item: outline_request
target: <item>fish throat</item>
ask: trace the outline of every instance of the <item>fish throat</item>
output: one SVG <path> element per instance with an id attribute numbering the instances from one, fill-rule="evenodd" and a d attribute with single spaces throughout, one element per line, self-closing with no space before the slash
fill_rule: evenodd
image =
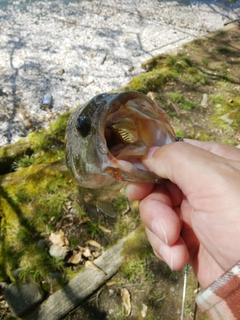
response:
<path id="1" fill-rule="evenodd" d="M 166 116 L 164 111 L 156 107 L 154 103 L 146 96 L 137 92 L 137 97 L 131 98 L 131 94 L 126 100 L 124 94 L 122 100 L 118 98 L 117 103 L 112 102 L 109 107 L 105 117 L 105 124 L 103 130 L 103 135 L 111 163 L 110 168 L 108 167 L 104 171 L 109 173 L 116 179 L 121 180 L 158 183 L 163 180 L 154 174 L 149 172 L 142 163 L 143 156 L 146 156 L 150 148 L 154 146 L 162 146 L 177 140 L 172 128 L 166 120 Z"/>

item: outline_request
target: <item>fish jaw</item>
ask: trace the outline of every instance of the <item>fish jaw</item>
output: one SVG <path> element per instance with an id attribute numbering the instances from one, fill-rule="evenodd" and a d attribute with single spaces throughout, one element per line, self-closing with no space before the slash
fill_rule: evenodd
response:
<path id="1" fill-rule="evenodd" d="M 168 122 L 164 111 L 156 106 L 152 100 L 142 93 L 134 91 L 127 91 L 117 94 L 109 94 L 105 93 L 96 96 L 83 106 L 74 111 L 70 117 L 67 127 L 66 134 L 66 159 L 67 165 L 78 185 L 87 188 L 100 188 L 110 185 L 116 181 L 126 181 L 150 183 L 160 183 L 164 180 L 146 169 L 142 163 L 142 160 L 152 146 L 162 146 L 172 142 L 177 141 L 174 131 Z"/>

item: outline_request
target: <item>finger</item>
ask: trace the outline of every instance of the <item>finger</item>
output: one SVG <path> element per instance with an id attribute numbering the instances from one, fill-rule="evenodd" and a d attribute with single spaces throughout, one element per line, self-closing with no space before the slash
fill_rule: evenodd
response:
<path id="1" fill-rule="evenodd" d="M 159 185 L 154 188 L 152 192 L 140 202 L 139 207 L 142 221 L 148 229 L 152 231 L 161 241 L 168 245 L 174 244 L 177 240 L 181 231 L 182 224 L 180 218 L 176 212 L 173 208 L 173 204 L 174 200 L 172 200 L 167 189 L 165 185 Z"/>
<path id="2" fill-rule="evenodd" d="M 136 200 L 140 200 L 147 196 L 152 190 L 154 187 L 154 185 L 149 183 L 129 183 L 126 188 L 126 195 L 130 201 Z"/>
<path id="3" fill-rule="evenodd" d="M 184 142 L 186 142 L 192 145 L 210 152 L 214 154 L 225 158 L 231 160 L 240 161 L 240 149 L 235 147 L 217 143 L 213 142 L 207 142 L 195 140 L 188 139 L 184 139 Z"/>
<path id="4" fill-rule="evenodd" d="M 156 235 L 146 228 L 146 232 L 150 243 L 156 256 L 160 259 L 165 261 L 172 270 L 178 270 L 182 269 L 187 262 L 189 258 L 189 255 L 185 244 L 181 237 L 180 236 L 173 246 L 169 246 L 167 245 L 162 242 Z"/>
<path id="5" fill-rule="evenodd" d="M 225 171 L 227 176 L 232 176 L 237 175 L 229 164 L 224 162 L 222 158 L 207 151 L 184 142 L 178 142 L 176 143 L 172 143 L 159 148 L 152 148 L 149 153 L 148 158 L 143 159 L 143 163 L 149 170 L 154 172 L 159 176 L 170 180 L 174 183 L 178 185 L 185 195 L 203 193 L 203 186 L 210 186 L 214 180 L 217 181 L 219 186 L 225 183 L 224 181 L 218 181 Z"/>

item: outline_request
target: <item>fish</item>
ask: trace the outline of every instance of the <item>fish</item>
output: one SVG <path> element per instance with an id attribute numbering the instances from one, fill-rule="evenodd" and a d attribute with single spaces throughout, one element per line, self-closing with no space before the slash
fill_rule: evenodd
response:
<path id="1" fill-rule="evenodd" d="M 162 146 L 180 140 L 176 135 L 172 127 L 168 121 L 166 112 L 160 108 L 146 95 L 137 91 L 125 91 L 118 93 L 102 93 L 95 96 L 90 101 L 76 109 L 69 118 L 66 130 L 66 164 L 79 188 L 80 202 L 86 211 L 96 210 L 112 217 L 116 217 L 117 211 L 113 204 L 119 193 L 128 182 L 154 183 L 154 184 L 161 183 L 166 180 L 147 170 L 142 163 L 142 158 L 147 155 L 150 148 L 154 146 Z"/>

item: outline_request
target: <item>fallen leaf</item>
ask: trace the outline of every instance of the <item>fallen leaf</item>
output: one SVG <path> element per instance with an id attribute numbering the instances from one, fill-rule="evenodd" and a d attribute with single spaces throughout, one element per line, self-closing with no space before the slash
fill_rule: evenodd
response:
<path id="1" fill-rule="evenodd" d="M 98 258 L 101 254 L 100 252 L 96 251 L 97 252 L 92 252 L 92 257 L 93 255 L 94 259 Z"/>
<path id="2" fill-rule="evenodd" d="M 111 233 L 111 230 L 106 228 L 102 226 L 99 226 L 99 230 L 100 228 L 103 232 L 107 233 Z"/>
<path id="3" fill-rule="evenodd" d="M 125 288 L 121 288 L 120 290 L 123 303 L 124 306 L 126 311 L 128 317 L 131 313 L 131 306 L 130 295 L 129 291 Z"/>
<path id="4" fill-rule="evenodd" d="M 85 248 L 79 245 L 77 246 L 81 252 L 84 252 Z"/>
<path id="5" fill-rule="evenodd" d="M 70 245 L 69 244 L 69 242 L 64 233 L 61 229 L 55 233 L 52 232 L 49 237 L 49 240 L 54 244 L 61 247 L 66 246 Z"/>
<path id="6" fill-rule="evenodd" d="M 148 308 L 147 305 L 143 304 L 142 305 L 141 315 L 144 319 L 146 317 Z"/>
<path id="7" fill-rule="evenodd" d="M 101 249 L 102 247 L 99 243 L 93 240 L 88 240 L 86 243 L 94 247 Z"/>
<path id="8" fill-rule="evenodd" d="M 85 217 L 87 218 L 79 219 L 78 225 L 79 224 L 80 225 L 87 222 L 91 220 L 89 217 Z"/>
<path id="9" fill-rule="evenodd" d="M 116 282 L 112 280 L 108 281 L 106 284 L 108 287 L 116 284 Z"/>
<path id="10" fill-rule="evenodd" d="M 72 256 L 69 258 L 67 262 L 73 264 L 78 264 L 83 260 L 82 257 L 82 253 L 80 252 L 74 251 Z"/>
<path id="11" fill-rule="evenodd" d="M 88 259 L 93 257 L 92 256 L 90 249 L 87 247 L 86 247 L 83 253 L 83 256 Z"/>

